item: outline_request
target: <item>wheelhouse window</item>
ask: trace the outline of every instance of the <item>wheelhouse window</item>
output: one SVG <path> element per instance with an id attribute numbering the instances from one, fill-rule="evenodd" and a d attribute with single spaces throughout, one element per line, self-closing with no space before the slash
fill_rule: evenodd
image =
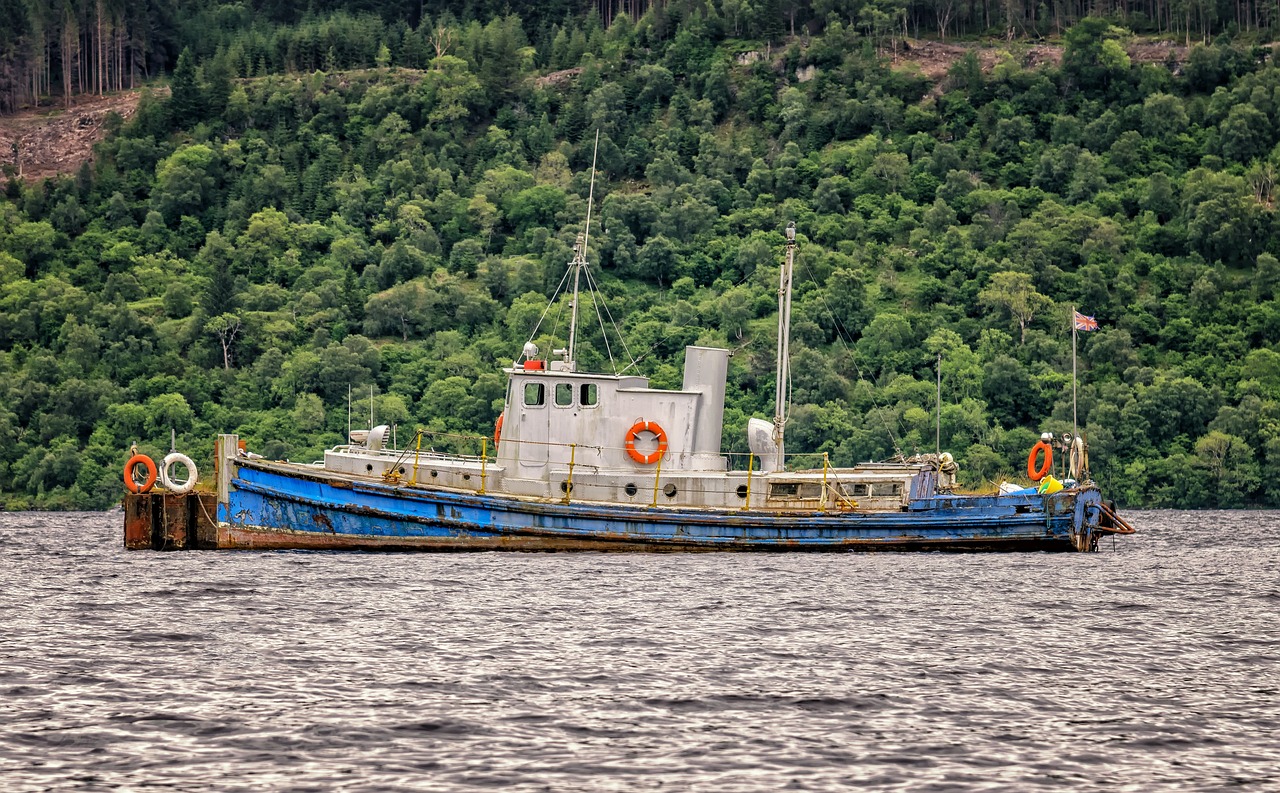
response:
<path id="1" fill-rule="evenodd" d="M 821 497 L 821 483 L 812 482 L 780 482 L 770 484 L 769 497 L 787 499 L 815 499 Z"/>
<path id="2" fill-rule="evenodd" d="M 573 385 L 569 383 L 557 383 L 555 387 L 555 405 L 562 407 L 573 405 Z"/>
<path id="3" fill-rule="evenodd" d="M 875 483 L 857 483 L 844 486 L 845 494 L 856 497 L 894 497 L 901 496 L 903 491 L 903 484 L 899 482 L 879 482 Z"/>
<path id="4" fill-rule="evenodd" d="M 596 405 L 598 402 L 598 388 L 596 384 L 590 383 L 585 383 L 580 385 L 580 398 L 579 402 L 581 406 L 587 407 Z"/>
<path id="5" fill-rule="evenodd" d="M 545 400 L 545 395 L 544 384 L 540 383 L 526 383 L 524 390 L 524 404 L 527 406 L 540 406 L 544 404 Z"/>

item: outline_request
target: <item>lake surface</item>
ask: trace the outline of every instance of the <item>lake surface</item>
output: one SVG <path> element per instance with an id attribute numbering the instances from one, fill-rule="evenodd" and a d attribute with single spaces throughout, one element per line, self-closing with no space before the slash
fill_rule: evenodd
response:
<path id="1" fill-rule="evenodd" d="M 0 788 L 9 791 L 164 787 L 181 790 L 836 790 L 1153 790 L 1280 789 L 1280 512 L 1126 512 L 1140 532 L 1096 554 L 921 555 L 562 555 L 499 554 L 443 555 L 123 551 L 120 514 L 0 514 Z"/>

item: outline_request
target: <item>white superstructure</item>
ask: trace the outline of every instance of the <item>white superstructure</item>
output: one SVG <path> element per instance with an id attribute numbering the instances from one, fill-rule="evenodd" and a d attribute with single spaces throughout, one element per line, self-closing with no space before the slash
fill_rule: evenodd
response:
<path id="1" fill-rule="evenodd" d="M 810 470 L 786 471 L 783 440 L 787 409 L 789 311 L 795 236 L 793 225 L 787 229 L 787 256 L 779 287 L 779 345 L 775 420 L 750 419 L 747 431 L 751 455 L 732 470 L 722 452 L 723 419 L 729 350 L 711 347 L 687 346 L 681 390 L 654 389 L 642 375 L 577 372 L 575 359 L 578 289 L 585 266 L 585 238 L 580 239 L 570 266 L 574 292 L 568 346 L 555 352 L 559 359 L 543 360 L 531 341 L 508 369 L 505 403 L 494 438 L 473 455 L 439 454 L 416 438 L 409 449 L 383 449 L 371 441 L 387 435 L 378 429 L 326 452 L 322 467 L 331 471 L 384 478 L 411 486 L 436 487 L 551 499 L 703 509 L 749 509 L 869 511 L 904 509 L 912 498 L 922 498 L 954 485 L 954 464 L 935 455 L 898 463 L 870 463 L 842 470 L 828 466 L 824 457 Z"/>

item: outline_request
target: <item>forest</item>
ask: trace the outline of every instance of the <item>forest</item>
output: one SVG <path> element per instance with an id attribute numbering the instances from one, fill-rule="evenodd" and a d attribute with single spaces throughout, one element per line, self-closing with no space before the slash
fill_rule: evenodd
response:
<path id="1" fill-rule="evenodd" d="M 1103 17 L 1135 33 L 1159 34 L 1187 43 L 1207 43 L 1222 34 L 1269 41 L 1280 23 L 1280 5 L 1270 0 L 1046 0 L 695 0 L 557 0 L 513 4 L 505 0 L 448 0 L 427 4 L 422 0 L 251 0 L 233 3 L 199 0 L 0 0 L 0 113 L 48 100 L 70 106 L 76 95 L 119 90 L 168 73 L 183 48 L 191 47 L 202 63 L 217 55 L 210 68 L 237 77 L 263 76 L 270 73 L 360 68 L 376 64 L 381 46 L 401 66 L 424 69 L 439 52 L 439 34 L 460 23 L 483 23 L 515 11 L 538 66 L 568 68 L 585 48 L 585 42 L 569 42 L 575 32 L 589 38 L 593 27 L 607 29 L 621 16 L 653 33 L 654 41 L 636 40 L 642 48 L 672 40 L 681 20 L 693 13 L 702 15 L 720 37 L 755 39 L 774 46 L 798 35 L 819 35 L 831 24 L 856 31 L 879 46 L 895 48 L 905 38 L 999 37 L 1008 40 L 1057 37 L 1086 16 Z"/>
<path id="2" fill-rule="evenodd" d="M 32 183 L 8 178 L 0 211 L 0 500 L 5 509 L 107 508 L 122 496 L 121 466 L 132 443 L 154 456 L 176 447 L 207 461 L 216 432 L 235 431 L 268 458 L 315 459 L 371 411 L 407 438 L 418 425 L 434 433 L 489 435 L 503 402 L 503 375 L 554 296 L 585 220 L 594 140 L 600 133 L 589 261 L 621 338 L 596 329 L 581 338 L 581 366 L 605 371 L 631 363 L 660 387 L 678 387 L 685 344 L 732 348 L 724 449 L 744 453 L 746 418 L 772 416 L 777 277 L 787 222 L 799 228 L 789 451 L 825 453 L 838 465 L 934 449 L 936 367 L 941 359 L 941 447 L 957 455 L 964 484 L 977 490 L 1020 475 L 1039 432 L 1071 430 L 1072 306 L 1101 326 L 1079 336 L 1079 421 L 1089 439 L 1094 475 L 1122 505 L 1157 507 L 1280 506 L 1280 254 L 1275 201 L 1280 135 L 1280 70 L 1264 36 L 1225 32 L 1164 63 L 1133 63 L 1124 49 L 1134 32 L 1110 18 L 1080 17 L 1062 30 L 1063 61 L 1024 67 L 1015 39 L 990 70 L 968 54 L 939 82 L 893 62 L 875 26 L 818 3 L 802 6 L 804 31 L 735 24 L 732 3 L 675 3 L 494 13 L 479 3 L 424 16 L 418 8 L 318 2 L 299 17 L 285 4 L 106 4 L 108 12 L 174 15 L 124 60 L 85 26 L 97 10 L 68 2 L 86 78 L 67 93 L 125 86 L 134 67 L 168 92 L 146 92 L 134 117 L 116 120 L 92 163 L 73 176 Z M 533 340 L 545 351 L 565 344 L 562 296 Z M 60 73 L 58 38 L 47 28 L 45 72 Z M 40 84 L 41 102 L 63 100 L 56 80 Z M 127 21 L 104 27 L 133 42 Z"/>

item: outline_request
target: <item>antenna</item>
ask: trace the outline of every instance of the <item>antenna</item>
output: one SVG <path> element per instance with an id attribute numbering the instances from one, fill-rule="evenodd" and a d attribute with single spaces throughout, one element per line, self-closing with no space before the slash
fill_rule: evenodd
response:
<path id="1" fill-rule="evenodd" d="M 584 230 L 583 256 L 585 261 L 587 241 L 589 241 L 590 223 L 593 206 L 594 183 L 596 172 L 596 166 L 598 153 L 599 129 L 596 132 L 593 153 L 592 167 L 589 190 L 588 205 L 585 232 Z"/>
<path id="2" fill-rule="evenodd" d="M 348 424 L 347 443 L 350 444 L 352 420 L 352 387 L 349 382 L 348 393 Z"/>
<path id="3" fill-rule="evenodd" d="M 374 387 L 371 383 L 370 390 L 370 423 L 369 425 L 371 431 L 374 426 Z"/>
<path id="4" fill-rule="evenodd" d="M 576 370 L 576 329 L 578 317 L 579 301 L 579 283 L 582 270 L 586 265 L 587 245 L 589 240 L 590 224 L 593 204 L 595 175 L 598 152 L 599 132 L 598 128 L 596 132 L 589 191 L 588 206 L 585 230 L 579 241 L 572 264 L 574 271 L 573 293 L 571 305 L 571 319 L 569 333 L 569 339 L 566 351 L 566 357 L 571 370 Z"/>

